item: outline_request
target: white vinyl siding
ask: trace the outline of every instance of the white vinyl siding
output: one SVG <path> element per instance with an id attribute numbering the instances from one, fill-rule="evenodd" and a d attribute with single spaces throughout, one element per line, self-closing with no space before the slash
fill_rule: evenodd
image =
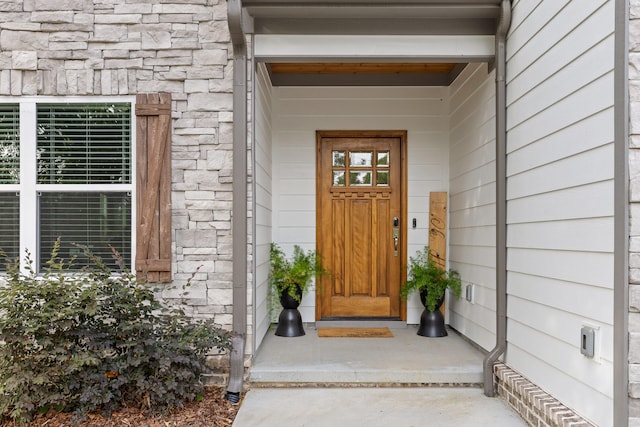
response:
<path id="1" fill-rule="evenodd" d="M 507 44 L 507 124 L 508 130 L 507 185 L 508 346 L 505 363 L 600 427 L 612 426 L 613 362 L 613 181 L 614 171 L 613 134 L 613 54 L 614 2 L 605 0 L 581 2 L 521 0 L 514 2 L 512 27 Z M 580 330 L 584 325 L 596 328 L 596 356 L 592 360 L 580 354 Z"/>
<path id="2" fill-rule="evenodd" d="M 269 284 L 268 280 L 269 270 L 269 247 L 272 240 L 272 152 L 272 135 L 271 88 L 265 66 L 259 66 L 255 75 L 256 89 L 254 158 L 255 208 L 255 293 L 253 299 L 255 328 L 254 333 L 255 349 L 259 347 L 270 325 L 268 300 Z"/>
<path id="3" fill-rule="evenodd" d="M 299 244 L 305 249 L 315 249 L 316 233 L 316 196 L 315 169 L 316 130 L 408 130 L 408 215 L 407 222 L 409 255 L 428 243 L 428 221 L 429 191 L 448 191 L 448 88 L 384 87 L 328 87 L 306 88 L 281 87 L 273 89 L 274 100 L 273 162 L 273 238 L 289 254 L 294 244 Z M 313 292 L 304 296 L 300 310 L 305 322 L 315 322 L 315 300 Z M 415 295 L 408 301 L 408 323 L 418 323 L 423 308 Z M 413 230 L 411 223 L 415 217 L 418 226 Z"/>
<path id="4" fill-rule="evenodd" d="M 495 345 L 495 283 L 496 279 L 495 264 L 495 209 L 495 72 L 488 73 L 487 64 L 469 65 L 450 87 L 450 152 L 449 255 L 450 265 L 460 273 L 463 281 L 463 297 L 466 285 L 473 287 L 473 299 L 471 303 L 462 298 L 458 300 L 451 300 L 450 325 L 488 351 Z"/>

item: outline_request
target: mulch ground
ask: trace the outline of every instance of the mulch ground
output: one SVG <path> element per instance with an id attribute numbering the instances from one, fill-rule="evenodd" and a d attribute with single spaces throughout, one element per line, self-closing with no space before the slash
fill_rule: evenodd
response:
<path id="1" fill-rule="evenodd" d="M 81 427 L 230 427 L 241 404 L 232 404 L 224 398 L 226 390 L 219 388 L 211 387 L 206 389 L 204 397 L 201 401 L 188 403 L 184 408 L 173 410 L 166 414 L 148 416 L 143 409 L 132 406 L 123 408 L 106 418 L 98 414 L 90 414 L 87 420 L 74 426 Z M 65 427 L 72 426 L 72 414 L 58 412 L 39 416 L 28 426 L 33 427 Z M 0 422 L 0 427 L 16 427 L 13 422 Z"/>

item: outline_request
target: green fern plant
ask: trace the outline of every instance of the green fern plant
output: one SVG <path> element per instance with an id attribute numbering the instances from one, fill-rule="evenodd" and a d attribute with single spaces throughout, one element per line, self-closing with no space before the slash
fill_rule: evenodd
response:
<path id="1" fill-rule="evenodd" d="M 430 256 L 429 246 L 425 246 L 423 250 L 418 251 L 415 256 L 410 257 L 409 270 L 409 279 L 405 282 L 401 288 L 401 297 L 406 298 L 414 291 L 422 292 L 426 293 L 425 306 L 428 311 L 434 311 L 438 302 L 449 288 L 452 294 L 459 298 L 461 294 L 461 279 L 459 273 L 452 269 L 446 270 L 439 266 Z"/>
<path id="2" fill-rule="evenodd" d="M 279 298 L 286 292 L 299 303 L 301 299 L 298 289 L 302 290 L 302 295 L 307 290 L 311 283 L 311 279 L 316 276 L 328 274 L 327 270 L 322 266 L 321 258 L 315 251 L 311 250 L 306 252 L 299 246 L 295 244 L 292 258 L 290 260 L 286 258 L 285 254 L 277 244 L 271 242 L 270 251 L 270 275 L 269 273 L 270 284 Z"/>

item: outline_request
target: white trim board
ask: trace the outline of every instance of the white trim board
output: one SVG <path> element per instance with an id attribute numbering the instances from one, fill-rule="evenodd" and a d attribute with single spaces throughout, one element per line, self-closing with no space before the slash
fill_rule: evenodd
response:
<path id="1" fill-rule="evenodd" d="M 487 61 L 494 57 L 495 36 L 489 35 L 393 35 L 291 35 L 257 34 L 254 38 L 254 52 L 256 59 L 266 61 L 284 61 L 292 59 L 327 60 L 346 60 L 397 59 L 467 61 Z"/>

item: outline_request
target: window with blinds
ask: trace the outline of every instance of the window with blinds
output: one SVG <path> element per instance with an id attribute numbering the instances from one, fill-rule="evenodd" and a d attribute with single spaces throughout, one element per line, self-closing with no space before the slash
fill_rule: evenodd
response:
<path id="1" fill-rule="evenodd" d="M 73 242 L 90 248 L 92 252 L 106 260 L 112 259 L 109 244 L 119 251 L 128 266 L 131 261 L 131 192 L 109 191 L 110 184 L 131 184 L 131 105 L 126 103 L 114 104 L 52 104 L 37 105 L 37 183 L 54 185 L 61 184 L 82 185 L 83 190 L 89 188 L 93 191 L 43 191 L 38 195 L 39 217 L 39 260 L 46 260 L 55 239 L 61 237 L 60 253 L 64 258 L 81 254 Z M 80 268 L 85 260 L 80 256 L 75 263 Z"/>
<path id="2" fill-rule="evenodd" d="M 82 253 L 73 243 L 89 247 L 95 255 L 102 257 L 105 262 L 112 262 L 110 245 L 121 254 L 126 265 L 132 266 L 132 195 L 133 189 L 132 128 L 132 104 L 122 102 L 78 103 L 35 102 L 29 99 L 17 103 L 0 105 L 0 248 L 13 258 L 20 256 L 20 248 L 25 247 L 35 255 L 37 267 L 40 271 L 49 258 L 55 239 L 61 238 L 60 257 L 67 259 Z M 20 176 L 20 158 L 34 162 L 34 176 Z M 23 135 L 35 135 L 35 140 L 20 141 L 20 125 L 24 126 Z M 86 260 L 81 256 L 76 260 L 76 268 L 84 267 Z M 20 212 L 20 206 L 28 206 L 29 212 Z"/>
<path id="3" fill-rule="evenodd" d="M 131 110 L 130 104 L 38 104 L 37 109 L 37 134 L 38 184 L 118 184 L 131 183 L 131 158 L 130 154 Z"/>
<path id="4" fill-rule="evenodd" d="M 17 184 L 19 181 L 19 165 L 20 155 L 19 136 L 19 104 L 0 104 L 0 184 Z"/>

